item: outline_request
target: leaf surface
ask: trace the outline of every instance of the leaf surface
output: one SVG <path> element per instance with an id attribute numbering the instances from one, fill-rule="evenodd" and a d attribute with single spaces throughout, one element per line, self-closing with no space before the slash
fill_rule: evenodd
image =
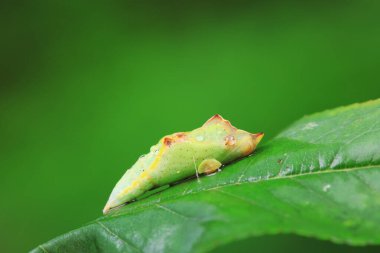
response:
<path id="1" fill-rule="evenodd" d="M 224 167 L 222 171 L 214 175 L 186 181 L 128 205 L 110 214 L 37 247 L 33 252 L 204 252 L 226 243 L 248 237 L 268 234 L 291 233 L 355 245 L 380 244 L 380 172 L 380 99 L 326 111 L 302 118 L 265 145 L 261 147 L 251 156 Z"/>

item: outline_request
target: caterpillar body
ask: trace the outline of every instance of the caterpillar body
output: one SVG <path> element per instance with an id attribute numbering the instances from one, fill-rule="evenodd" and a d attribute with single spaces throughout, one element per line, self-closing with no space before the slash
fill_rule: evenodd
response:
<path id="1" fill-rule="evenodd" d="M 264 135 L 263 133 L 252 134 L 243 130 L 233 127 L 229 121 L 224 119 L 219 115 L 215 115 L 203 124 L 203 126 L 192 131 L 175 133 L 164 137 L 155 145 L 151 147 L 149 153 L 140 157 L 134 165 L 129 169 L 125 173 L 115 186 L 103 210 L 104 214 L 108 213 L 111 209 L 117 207 L 133 200 L 151 189 L 176 182 L 194 175 L 214 173 L 224 164 L 249 155 L 253 152 Z"/>

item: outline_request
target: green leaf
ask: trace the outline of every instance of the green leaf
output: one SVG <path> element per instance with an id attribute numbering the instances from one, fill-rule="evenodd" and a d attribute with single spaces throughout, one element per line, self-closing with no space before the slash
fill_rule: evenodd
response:
<path id="1" fill-rule="evenodd" d="M 224 167 L 222 172 L 215 175 L 187 181 L 135 202 L 95 221 L 50 241 L 36 248 L 35 252 L 205 252 L 219 245 L 243 238 L 268 234 L 291 233 L 355 245 L 380 244 L 380 99 L 327 111 L 302 118 L 267 144 L 259 148 L 252 156 Z"/>

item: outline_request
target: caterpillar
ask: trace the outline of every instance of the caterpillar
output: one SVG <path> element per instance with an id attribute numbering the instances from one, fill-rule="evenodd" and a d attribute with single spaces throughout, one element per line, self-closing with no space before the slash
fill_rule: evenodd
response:
<path id="1" fill-rule="evenodd" d="M 132 201 L 146 192 L 151 189 L 173 183 L 191 176 L 202 174 L 210 174 L 215 172 L 224 164 L 249 155 L 254 151 L 264 135 L 262 132 L 254 134 L 236 128 L 227 120 L 217 114 L 212 117 L 204 123 L 202 127 L 189 132 L 180 132 L 165 136 L 155 145 L 151 147 L 149 153 L 140 157 L 132 167 L 128 169 L 113 189 L 109 198 L 103 210 L 103 214 L 107 214 L 111 209 Z"/>

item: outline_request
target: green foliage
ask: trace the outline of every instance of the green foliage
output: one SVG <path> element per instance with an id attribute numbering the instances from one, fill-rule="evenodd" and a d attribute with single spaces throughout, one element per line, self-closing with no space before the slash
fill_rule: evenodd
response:
<path id="1" fill-rule="evenodd" d="M 267 144 L 259 148 L 252 156 L 224 167 L 222 172 L 195 180 L 184 182 L 126 206 L 83 227 L 68 233 L 38 247 L 33 252 L 205 252 L 225 243 L 243 238 L 268 234 L 291 233 L 355 245 L 380 244 L 380 178 L 380 99 L 327 111 L 302 118 Z"/>

